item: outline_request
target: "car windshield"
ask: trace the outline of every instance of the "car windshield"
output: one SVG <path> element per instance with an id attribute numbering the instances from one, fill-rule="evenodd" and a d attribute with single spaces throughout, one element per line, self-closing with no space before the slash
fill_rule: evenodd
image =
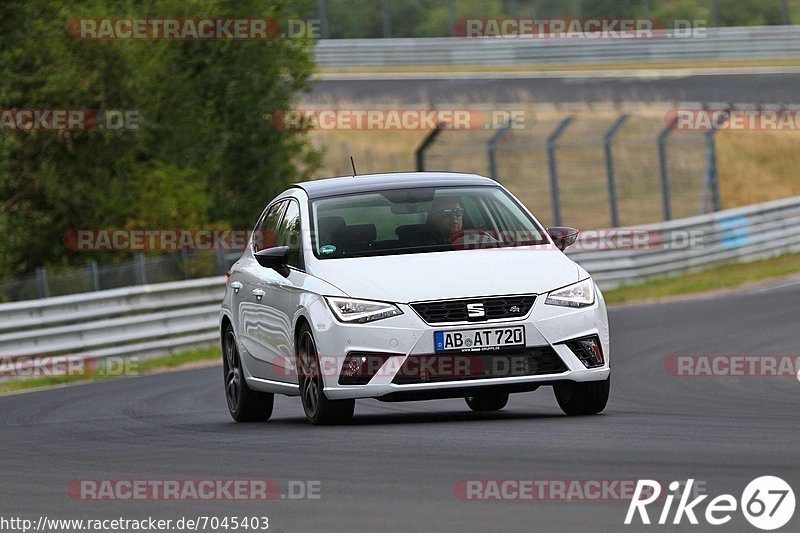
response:
<path id="1" fill-rule="evenodd" d="M 435 188 L 431 187 L 362 193 L 312 200 L 313 226 L 313 243 L 315 254 L 322 259 L 506 247 L 543 244 L 548 242 L 543 232 L 527 214 L 503 189 L 496 187 Z"/>

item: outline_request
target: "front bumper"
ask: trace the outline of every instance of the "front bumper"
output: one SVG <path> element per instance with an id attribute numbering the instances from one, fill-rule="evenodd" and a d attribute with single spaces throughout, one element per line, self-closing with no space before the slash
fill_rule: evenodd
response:
<path id="1" fill-rule="evenodd" d="M 537 386 L 562 381 L 589 381 L 604 380 L 610 375 L 609 358 L 609 335 L 607 315 L 602 295 L 598 290 L 596 302 L 591 306 L 579 309 L 546 305 L 544 295 L 538 296 L 529 314 L 525 318 L 454 325 L 429 325 L 408 305 L 400 304 L 403 315 L 367 324 L 342 324 L 331 315 L 327 321 L 317 320 L 314 325 L 319 356 L 343 362 L 346 355 L 354 352 L 379 353 L 387 355 L 386 361 L 368 383 L 363 385 L 340 385 L 339 380 L 340 367 L 334 372 L 323 372 L 324 389 L 328 399 L 376 398 L 385 400 L 448 397 L 484 389 L 506 390 L 510 392 L 533 390 Z M 541 367 L 561 371 L 504 377 L 488 377 L 477 379 L 437 379 L 428 381 L 396 379 L 403 366 L 420 357 L 435 358 L 434 332 L 439 331 L 520 325 L 524 327 L 527 349 L 553 352 L 563 365 Z M 598 335 L 604 356 L 603 366 L 589 369 L 563 342 L 591 335 Z"/>

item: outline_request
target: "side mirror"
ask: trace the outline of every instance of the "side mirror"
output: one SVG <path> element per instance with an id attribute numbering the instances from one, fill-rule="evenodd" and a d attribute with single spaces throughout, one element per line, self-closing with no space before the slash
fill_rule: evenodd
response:
<path id="1" fill-rule="evenodd" d="M 562 251 L 576 242 L 580 230 L 569 227 L 548 227 L 547 231 L 556 246 Z"/>
<path id="2" fill-rule="evenodd" d="M 285 277 L 288 276 L 287 256 L 289 248 L 286 246 L 279 246 L 264 249 L 259 251 L 254 254 L 256 261 L 263 267 L 273 269 Z"/>

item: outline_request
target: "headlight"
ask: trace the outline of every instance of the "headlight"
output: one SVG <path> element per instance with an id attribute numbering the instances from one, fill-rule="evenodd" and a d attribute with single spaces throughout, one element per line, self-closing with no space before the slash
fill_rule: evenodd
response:
<path id="1" fill-rule="evenodd" d="M 402 314 L 402 312 L 396 305 L 388 303 L 337 297 L 326 297 L 327 302 L 338 319 L 343 322 L 354 323 L 364 323 L 384 319 Z"/>
<path id="2" fill-rule="evenodd" d="M 582 307 L 592 305 L 595 299 L 594 294 L 594 286 L 591 277 L 577 283 L 556 290 L 549 293 L 545 303 L 551 305 L 571 307 Z"/>

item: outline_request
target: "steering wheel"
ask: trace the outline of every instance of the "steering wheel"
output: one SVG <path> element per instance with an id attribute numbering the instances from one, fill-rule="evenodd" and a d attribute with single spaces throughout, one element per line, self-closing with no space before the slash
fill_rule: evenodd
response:
<path id="1" fill-rule="evenodd" d="M 495 245 L 501 242 L 489 232 L 479 228 L 461 230 L 457 232 L 450 237 L 450 242 L 454 250 L 489 248 L 495 247 Z"/>

